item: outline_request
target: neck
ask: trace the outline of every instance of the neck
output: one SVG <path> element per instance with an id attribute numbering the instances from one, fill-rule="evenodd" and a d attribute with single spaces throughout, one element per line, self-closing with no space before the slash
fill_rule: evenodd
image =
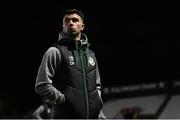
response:
<path id="1" fill-rule="evenodd" d="M 77 34 L 79 35 L 72 35 L 72 38 L 76 41 L 80 41 L 81 37 L 81 34 Z"/>
<path id="2" fill-rule="evenodd" d="M 76 40 L 74 41 L 79 41 L 81 38 L 81 33 L 77 34 L 70 34 L 64 33 L 66 37 L 67 36 L 69 38 Z"/>

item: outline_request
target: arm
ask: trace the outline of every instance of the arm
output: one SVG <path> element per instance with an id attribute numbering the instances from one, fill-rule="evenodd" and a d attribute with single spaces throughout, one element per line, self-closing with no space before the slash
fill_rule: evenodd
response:
<path id="1" fill-rule="evenodd" d="M 100 75 L 97 63 L 96 61 L 97 68 L 96 69 L 96 83 L 98 92 L 100 97 L 101 97 L 101 84 Z"/>
<path id="2" fill-rule="evenodd" d="M 99 95 L 101 100 L 102 100 L 101 95 L 101 82 L 100 75 L 97 63 L 96 61 L 97 68 L 96 66 L 96 83 Z M 102 109 L 99 114 L 99 119 L 106 119 L 106 117 L 102 111 Z"/>
<path id="3" fill-rule="evenodd" d="M 55 72 L 58 64 L 59 66 L 62 62 L 60 52 L 56 47 L 50 47 L 46 52 L 44 55 L 40 66 L 38 72 L 35 85 L 35 89 L 36 93 L 42 96 L 54 101 L 55 104 L 57 100 L 62 100 L 64 99 L 64 95 L 52 85 L 54 74 L 55 76 Z"/>

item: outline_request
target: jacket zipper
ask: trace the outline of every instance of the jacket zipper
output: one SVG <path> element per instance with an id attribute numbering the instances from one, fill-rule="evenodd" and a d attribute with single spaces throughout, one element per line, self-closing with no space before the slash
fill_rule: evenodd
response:
<path id="1" fill-rule="evenodd" d="M 86 68 L 85 60 L 84 56 L 82 55 L 84 55 L 82 50 L 80 50 L 80 57 L 82 70 L 83 74 L 83 78 L 84 88 L 85 93 L 86 107 L 86 114 L 87 112 L 86 116 L 88 120 L 89 118 L 89 102 L 88 89 L 87 85 L 88 83 L 87 84 L 86 74 L 86 70 L 85 66 Z"/>

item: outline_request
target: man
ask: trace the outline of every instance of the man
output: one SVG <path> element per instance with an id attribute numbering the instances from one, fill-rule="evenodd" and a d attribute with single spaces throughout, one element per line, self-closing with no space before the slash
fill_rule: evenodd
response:
<path id="1" fill-rule="evenodd" d="M 89 45 L 88 40 L 86 35 L 82 33 L 85 27 L 84 20 L 84 16 L 82 12 L 76 9 L 72 9 L 65 11 L 63 18 L 63 29 L 59 36 L 58 42 L 52 45 L 46 52 L 43 57 L 43 59 L 39 69 L 36 81 L 35 88 L 36 92 L 42 96 L 54 102 L 54 105 L 52 109 L 52 114 L 53 118 L 77 118 L 82 119 L 80 118 L 90 119 L 105 118 L 101 110 L 103 106 L 103 103 L 101 97 L 101 85 L 99 72 L 97 62 L 93 51 L 89 49 Z"/>

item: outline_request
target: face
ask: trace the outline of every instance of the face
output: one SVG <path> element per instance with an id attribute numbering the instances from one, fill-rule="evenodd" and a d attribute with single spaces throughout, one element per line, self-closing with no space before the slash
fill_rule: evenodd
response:
<path id="1" fill-rule="evenodd" d="M 84 24 L 82 19 L 79 15 L 75 14 L 68 14 L 64 16 L 63 21 L 63 32 L 64 32 L 70 35 L 78 36 L 84 28 Z"/>

